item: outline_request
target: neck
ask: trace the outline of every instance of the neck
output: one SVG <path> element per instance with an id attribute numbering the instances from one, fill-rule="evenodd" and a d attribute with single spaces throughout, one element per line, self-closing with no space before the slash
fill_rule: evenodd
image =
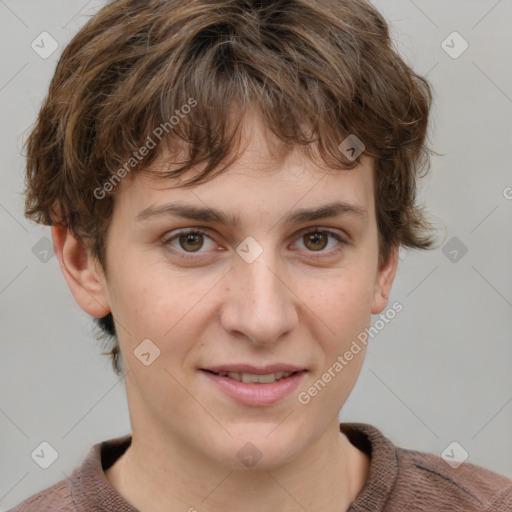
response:
<path id="1" fill-rule="evenodd" d="M 171 510 L 222 512 L 234 510 L 243 510 L 249 512 L 271 509 L 287 512 L 301 512 L 305 510 L 346 511 L 364 486 L 369 472 L 369 458 L 351 444 L 336 423 L 314 444 L 298 457 L 282 466 L 269 470 L 232 470 L 213 461 L 180 442 L 167 438 L 163 441 L 154 435 L 133 433 L 131 446 L 115 464 L 104 473 L 114 489 L 141 512 L 167 512 Z"/>

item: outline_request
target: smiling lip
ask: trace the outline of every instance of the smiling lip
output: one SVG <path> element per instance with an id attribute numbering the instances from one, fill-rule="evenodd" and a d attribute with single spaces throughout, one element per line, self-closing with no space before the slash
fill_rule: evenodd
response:
<path id="1" fill-rule="evenodd" d="M 262 367 L 257 367 L 247 364 L 237 364 L 213 366 L 202 368 L 203 370 L 207 370 L 211 372 L 218 373 L 227 372 L 246 373 L 258 375 L 262 375 L 280 372 L 298 372 L 304 370 L 304 367 L 302 367 L 286 364 L 276 363 L 278 364 L 269 365 Z"/>
<path id="2" fill-rule="evenodd" d="M 240 364 L 238 365 L 225 365 L 205 368 L 201 369 L 201 373 L 221 391 L 230 398 L 238 403 L 248 406 L 266 406 L 271 405 L 279 401 L 288 395 L 297 388 L 307 372 L 304 368 L 286 364 L 276 364 L 263 367 L 255 367 L 251 365 Z M 282 378 L 271 383 L 249 383 L 238 381 L 223 375 L 218 375 L 218 373 L 231 373 L 263 375 L 281 372 L 292 373 L 290 376 Z"/>

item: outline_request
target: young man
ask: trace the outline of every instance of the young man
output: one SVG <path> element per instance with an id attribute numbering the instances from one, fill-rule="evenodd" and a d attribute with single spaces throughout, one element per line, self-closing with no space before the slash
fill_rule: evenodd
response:
<path id="1" fill-rule="evenodd" d="M 70 477 L 18 505 L 12 512 L 31 511 L 301 511 L 512 511 L 512 480 L 467 462 L 455 470 L 435 455 L 397 448 L 374 427 L 363 424 L 339 424 L 338 416 L 359 375 L 366 347 L 363 334 L 373 315 L 396 309 L 387 302 L 396 272 L 398 247 L 432 248 L 430 226 L 415 203 L 416 178 L 429 159 L 425 141 L 432 95 L 427 81 L 413 72 L 393 50 L 384 18 L 365 0 L 301 1 L 115 0 L 102 9 L 80 31 L 64 51 L 37 124 L 28 141 L 27 216 L 52 227 L 55 251 L 65 278 L 80 308 L 96 319 L 114 343 L 110 352 L 116 373 L 125 376 L 132 429 L 131 435 L 97 444 Z"/>

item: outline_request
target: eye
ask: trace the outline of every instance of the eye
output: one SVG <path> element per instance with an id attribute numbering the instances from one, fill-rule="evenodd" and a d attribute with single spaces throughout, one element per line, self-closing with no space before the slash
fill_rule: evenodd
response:
<path id="1" fill-rule="evenodd" d="M 189 228 L 175 233 L 171 236 L 165 238 L 162 242 L 164 245 L 169 246 L 174 250 L 183 253 L 196 253 L 198 252 L 203 253 L 216 247 L 216 243 L 211 239 L 203 229 L 197 228 Z M 199 250 L 203 248 L 207 248 L 204 252 Z M 208 240 L 210 244 L 207 243 Z"/>
<path id="2" fill-rule="evenodd" d="M 195 253 L 204 255 L 218 247 L 216 243 L 207 233 L 207 231 L 201 228 L 187 228 L 171 233 L 162 240 L 161 244 L 167 247 L 173 252 L 182 257 L 189 258 L 194 258 Z M 303 250 L 309 253 L 332 254 L 342 250 L 349 243 L 342 236 L 335 232 L 318 228 L 316 228 L 302 234 L 297 241 L 293 244 L 293 248 Z"/>
<path id="3" fill-rule="evenodd" d="M 299 244 L 299 249 L 303 249 L 300 246 L 301 242 L 307 252 L 335 252 L 342 249 L 347 242 L 343 240 L 341 236 L 332 231 L 320 229 L 317 228 L 302 235 L 296 243 L 295 245 Z"/>

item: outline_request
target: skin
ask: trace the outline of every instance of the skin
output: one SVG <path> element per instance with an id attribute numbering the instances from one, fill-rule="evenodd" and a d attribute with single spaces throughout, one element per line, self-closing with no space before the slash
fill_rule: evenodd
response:
<path id="1" fill-rule="evenodd" d="M 357 335 L 370 325 L 371 315 L 385 311 L 397 264 L 397 248 L 379 269 L 372 159 L 362 156 L 360 166 L 350 171 L 325 170 L 295 151 L 279 162 L 272 157 L 274 141 L 256 114 L 247 115 L 242 134 L 245 148 L 242 156 L 223 174 L 206 183 L 188 189 L 172 188 L 173 181 L 158 182 L 146 175 L 135 174 L 122 182 L 107 237 L 107 274 L 65 228 L 52 227 L 55 250 L 64 276 L 80 308 L 96 318 L 113 312 L 126 371 L 125 377 L 132 430 L 132 446 L 105 474 L 114 488 L 141 512 L 179 510 L 217 511 L 306 510 L 345 511 L 363 488 L 368 475 L 370 460 L 339 431 L 338 415 L 357 379 L 364 359 L 364 349 L 305 406 L 298 401 L 298 393 L 308 389 L 348 348 Z M 259 366 L 278 362 L 293 363 L 308 370 L 297 391 L 267 407 L 252 407 L 236 403 L 214 387 L 198 368 L 227 363 L 249 363 Z M 137 222 L 136 215 L 149 206 L 175 202 L 214 208 L 239 217 L 239 225 L 231 227 L 216 221 L 198 221 L 163 215 Z M 347 214 L 294 224 L 286 222 L 283 217 L 300 208 L 313 208 L 340 200 L 366 210 L 365 216 Z M 170 238 L 184 227 L 202 227 L 208 232 L 198 253 Z M 149 367 L 142 364 L 133 351 L 147 337 L 159 348 L 161 354 Z M 247 236 L 252 236 L 264 250 L 250 265 L 234 251 Z M 236 454 L 249 441 L 263 454 L 254 468 L 246 469 Z M 325 235 L 313 245 L 304 235 L 319 228 L 332 230 L 347 244 Z"/>

